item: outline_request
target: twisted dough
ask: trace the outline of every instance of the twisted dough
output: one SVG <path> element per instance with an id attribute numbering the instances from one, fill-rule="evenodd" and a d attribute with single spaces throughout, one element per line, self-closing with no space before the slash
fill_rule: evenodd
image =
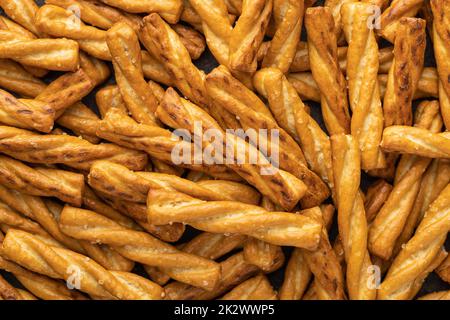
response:
<path id="1" fill-rule="evenodd" d="M 163 190 L 156 190 L 150 189 L 147 203 L 149 222 L 159 225 L 174 222 L 182 222 L 204 231 L 218 233 L 238 233 L 251 236 L 276 245 L 290 245 L 313 250 L 317 247 L 320 236 L 321 224 L 315 220 L 299 215 L 281 212 L 269 212 L 260 207 L 232 201 L 202 201 L 181 193 L 176 193 Z"/>
<path id="2" fill-rule="evenodd" d="M 450 228 L 449 207 L 450 209 L 450 183 L 440 194 L 438 198 L 430 205 L 422 221 L 419 225 L 414 235 L 402 249 L 392 264 L 386 277 L 382 283 L 378 292 L 378 299 L 411 299 L 415 294 L 416 286 L 420 287 L 422 283 L 420 280 L 425 278 L 434 268 L 430 268 L 438 255 L 440 254 L 448 232 Z"/>
<path id="3" fill-rule="evenodd" d="M 86 73 L 88 77 L 91 81 L 94 86 L 98 86 L 104 82 L 110 77 L 111 73 L 109 67 L 106 63 L 83 52 L 80 52 L 80 68 Z"/>
<path id="4" fill-rule="evenodd" d="M 109 299 L 160 299 L 163 295 L 163 289 L 149 280 L 128 272 L 108 271 L 89 258 L 66 249 L 52 246 L 35 236 L 25 232 L 17 230 L 9 230 L 4 239 L 2 249 L 2 253 L 8 259 L 30 270 L 53 278 L 71 281 L 71 274 L 78 275 L 77 279 L 80 285 L 80 290 L 94 296 Z M 74 273 L 74 270 L 78 270 L 78 273 Z"/>
<path id="5" fill-rule="evenodd" d="M 289 260 L 287 265 L 285 271 L 284 279 L 279 292 L 279 300 L 300 300 L 303 296 L 307 288 L 311 278 L 312 274 L 310 269 L 305 259 L 304 253 L 298 249 L 294 249 Z"/>
<path id="6" fill-rule="evenodd" d="M 368 187 L 364 201 L 364 205 L 365 207 L 367 220 L 370 224 L 373 220 L 377 215 L 380 210 L 383 206 L 392 191 L 392 185 L 382 179 L 379 179 Z"/>
<path id="7" fill-rule="evenodd" d="M 220 300 L 277 300 L 277 294 L 272 287 L 266 276 L 260 274 L 260 275 L 245 281 L 223 296 Z"/>
<path id="8" fill-rule="evenodd" d="M 115 250 L 124 256 L 132 260 L 152 266 L 158 267 L 173 278 L 182 282 L 210 290 L 216 286 L 220 278 L 220 266 L 212 261 L 182 252 L 171 246 L 145 233 L 126 228 L 107 218 L 90 211 L 66 206 L 61 214 L 60 223 L 61 230 L 72 237 L 89 241 L 96 241 L 110 245 Z"/>
<path id="9" fill-rule="evenodd" d="M 434 18 L 432 31 L 434 48 L 439 78 L 439 96 L 441 107 L 441 111 L 447 130 L 450 129 L 450 85 L 449 81 L 450 73 L 450 60 L 449 62 L 450 50 L 450 1 L 446 0 L 434 0 L 430 2 Z"/>
<path id="10" fill-rule="evenodd" d="M 356 300 L 375 299 L 376 295 L 376 291 L 369 285 L 370 274 L 368 269 L 372 264 L 367 248 L 367 223 L 362 195 L 359 189 L 360 183 L 360 157 L 358 145 L 354 138 L 349 135 L 336 135 L 331 137 L 331 142 L 333 158 L 333 166 L 337 196 L 338 210 L 338 226 L 340 235 L 344 249 L 347 266 L 346 274 L 349 299 Z"/>
<path id="11" fill-rule="evenodd" d="M 350 133 L 350 117 L 348 108 L 346 84 L 345 78 L 340 70 L 337 54 L 337 42 L 334 30 L 334 22 L 330 10 L 326 7 L 315 7 L 307 9 L 305 17 L 305 24 L 308 35 L 308 48 L 312 73 L 315 81 L 320 89 L 322 96 L 321 100 L 322 112 L 327 129 L 330 134 Z"/>
<path id="12" fill-rule="evenodd" d="M 341 9 L 344 4 L 354 2 L 353 0 L 325 0 L 324 6 L 328 8 L 332 14 L 334 22 L 334 32 L 336 36 L 336 38 L 338 42 L 342 42 L 343 38 L 343 25 L 342 18 Z"/>
<path id="13" fill-rule="evenodd" d="M 366 3 L 349 3 L 342 6 L 342 16 L 344 27 L 344 32 L 349 46 L 347 56 L 347 76 L 349 80 L 349 97 L 350 103 L 353 113 L 351 123 L 351 132 L 358 142 L 360 147 L 361 152 L 362 170 L 368 170 L 382 168 L 386 166 L 385 158 L 379 146 L 381 140 L 383 129 L 383 111 L 381 105 L 377 75 L 378 71 L 378 47 L 373 30 L 368 27 L 367 22 L 371 14 L 371 5 Z"/>
<path id="14" fill-rule="evenodd" d="M 399 22 L 402 17 L 414 17 L 418 13 L 424 2 L 424 0 L 393 0 L 390 5 L 382 14 L 380 18 L 381 29 L 378 30 L 378 33 L 383 37 L 393 44 L 398 30 L 398 26 Z"/>
<path id="15" fill-rule="evenodd" d="M 38 95 L 46 86 L 44 82 L 33 75 L 26 70 L 19 64 L 11 60 L 5 59 L 0 59 L 0 87 L 13 92 L 17 93 L 26 97 L 34 97 Z"/>
<path id="16" fill-rule="evenodd" d="M 304 5 L 303 1 L 287 0 L 274 0 L 273 7 L 273 19 L 276 21 L 277 29 L 271 41 L 262 63 L 262 67 L 274 67 L 280 69 L 283 73 L 287 73 L 295 56 L 301 32 L 304 12 Z"/>

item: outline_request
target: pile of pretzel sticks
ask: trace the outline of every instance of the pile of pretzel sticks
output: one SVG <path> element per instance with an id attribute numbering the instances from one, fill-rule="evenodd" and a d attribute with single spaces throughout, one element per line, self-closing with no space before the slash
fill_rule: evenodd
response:
<path id="1" fill-rule="evenodd" d="M 178 299 L 247 299 L 324 300 L 415 299 L 432 271 L 450 284 L 450 260 L 444 246 L 450 227 L 450 132 L 450 56 L 450 0 L 254 0 L 48 0 L 38 5 L 32 0 L 0 0 L 5 15 L 0 17 L 0 268 L 22 285 L 14 286 L 0 276 L 0 299 Z M 214 150 L 211 161 L 175 161 L 174 153 L 181 150 Z M 208 47 L 219 66 L 207 74 L 194 64 Z M 206 135 L 198 135 L 197 127 L 219 133 L 231 143 L 222 149 Z M 278 138 L 242 137 L 229 131 L 275 131 Z M 282 287 L 275 289 L 266 275 L 284 267 Z M 312 113 L 303 101 L 319 102 L 324 125 Z M 424 67 L 425 47 L 433 48 L 436 67 Z M 419 297 L 423 299 L 450 299 L 450 290 Z M 180 241 L 188 226 L 199 231 L 189 242 Z M 366 191 L 361 188 L 362 172 L 374 178 Z M 81 100 L 95 92 L 96 106 L 87 107 Z M 329 229 L 337 220 L 338 237 L 331 237 Z M 197 139 L 187 140 L 173 134 L 179 130 Z M 249 162 L 250 154 L 256 154 L 259 162 Z M 283 247 L 294 247 L 288 258 Z M 112 75 L 116 84 L 105 84 Z M 146 275 L 135 271 L 140 264 Z"/>

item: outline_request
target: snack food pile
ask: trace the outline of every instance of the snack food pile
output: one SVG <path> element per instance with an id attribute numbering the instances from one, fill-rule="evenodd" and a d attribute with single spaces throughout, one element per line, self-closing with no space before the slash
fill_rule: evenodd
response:
<path id="1" fill-rule="evenodd" d="M 450 0 L 47 0 L 38 4 L 33 0 L 0 0 L 4 15 L 0 16 L 0 270 L 0 299 L 32 300 L 81 299 L 210 299 L 359 300 L 450 299 L 450 290 L 417 296 L 431 272 L 450 284 L 450 259 L 444 247 L 450 227 L 450 107 Z M 219 65 L 211 70 L 200 70 L 195 61 L 210 52 Z M 268 275 L 283 269 L 282 285 L 275 288 Z M 95 93 L 95 105 L 87 106 L 82 99 Z M 436 64 L 425 60 L 425 49 L 432 51 Z M 196 229 L 195 237 L 182 237 Z M 363 176 L 371 183 L 362 188 Z"/>

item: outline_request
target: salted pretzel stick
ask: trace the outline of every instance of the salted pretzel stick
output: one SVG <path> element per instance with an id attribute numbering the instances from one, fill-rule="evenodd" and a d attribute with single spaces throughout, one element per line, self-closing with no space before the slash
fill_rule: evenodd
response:
<path id="1" fill-rule="evenodd" d="M 321 94 L 320 90 L 311 73 L 307 72 L 302 72 L 300 73 L 291 73 L 286 76 L 288 80 L 295 89 L 302 100 L 310 100 L 319 103 L 321 102 Z"/>
<path id="2" fill-rule="evenodd" d="M 95 145 L 85 140 L 75 137 L 67 135 L 42 135 L 36 134 L 30 131 L 10 127 L 0 126 L 0 152 L 19 160 L 31 163 L 48 164 L 64 164 L 84 171 L 89 170 L 93 163 L 98 160 L 106 160 L 123 165 L 133 170 L 143 170 L 147 163 L 147 155 L 142 152 L 128 149 L 112 144 L 101 144 Z"/>
<path id="3" fill-rule="evenodd" d="M 441 108 L 441 112 L 447 129 L 450 129 L 450 84 L 448 80 L 450 73 L 450 63 L 448 58 L 450 54 L 450 12 L 449 14 L 450 6 L 450 2 L 447 0 L 434 0 L 430 2 L 434 18 L 433 21 L 433 26 L 432 35 L 439 79 L 439 96 Z"/>
<path id="4" fill-rule="evenodd" d="M 118 85 L 110 85 L 105 87 L 104 87 L 97 92 L 96 97 L 96 104 L 99 110 L 99 112 L 102 118 L 106 117 L 107 111 L 111 108 L 118 108 L 123 112 L 127 112 L 127 108 L 121 94 Z"/>
<path id="5" fill-rule="evenodd" d="M 87 74 L 94 86 L 98 86 L 104 82 L 108 79 L 111 73 L 109 68 L 106 63 L 83 52 L 80 52 L 80 68 Z"/>
<path id="6" fill-rule="evenodd" d="M 287 73 L 295 56 L 298 42 L 299 42 L 303 19 L 304 9 L 304 5 L 303 1 L 283 0 L 274 0 L 273 7 L 273 18 L 276 21 L 277 29 L 270 43 L 262 63 L 262 67 L 274 67 L 280 69 L 283 73 Z"/>
<path id="7" fill-rule="evenodd" d="M 221 298 L 221 300 L 277 300 L 277 294 L 272 287 L 267 277 L 261 274 L 244 282 L 237 286 L 232 290 Z"/>
<path id="8" fill-rule="evenodd" d="M 179 35 L 181 41 L 184 45 L 188 51 L 192 60 L 197 60 L 202 55 L 206 48 L 206 42 L 204 36 L 199 32 L 187 26 L 180 24 L 175 24 L 177 25 L 172 25 L 172 29 Z"/>
<path id="9" fill-rule="evenodd" d="M 259 110 L 264 110 L 265 106 L 253 93 L 233 77 L 224 66 L 220 66 L 210 73 L 207 77 L 207 89 L 215 103 L 218 103 L 229 112 L 239 118 L 240 124 L 244 130 L 253 130 L 266 129 L 269 133 L 276 129 L 280 137 L 279 142 L 280 163 L 279 164 L 280 168 L 292 174 L 302 180 L 308 188 L 304 197 L 300 200 L 303 207 L 311 207 L 322 203 L 329 195 L 329 190 L 323 181 L 313 172 L 308 168 L 302 151 L 292 137 L 278 125 L 271 115 L 269 110 L 265 110 L 263 115 Z M 253 143 L 258 144 L 258 142 L 250 137 L 250 139 Z M 272 146 L 265 152 L 270 154 Z M 271 144 L 271 139 L 266 140 Z M 258 104 L 252 104 L 255 100 Z"/>
<path id="10" fill-rule="evenodd" d="M 42 229 L 40 225 L 33 221 L 27 218 L 22 216 L 17 212 L 13 210 L 6 204 L 0 201 L 0 223 L 2 226 L 7 226 L 8 230 L 10 228 L 18 229 L 46 237 L 49 237 L 49 234 L 43 229 Z"/>
<path id="11" fill-rule="evenodd" d="M 418 300 L 450 300 L 450 291 L 439 291 L 441 292 L 436 292 L 430 293 L 426 295 L 419 297 Z"/>
<path id="12" fill-rule="evenodd" d="M 148 280 L 128 272 L 108 271 L 90 259 L 84 256 L 69 250 L 57 247 L 52 247 L 35 236 L 25 232 L 17 230 L 10 230 L 5 237 L 2 250 L 4 255 L 9 259 L 35 272 L 55 278 L 70 280 L 70 267 L 78 269 L 82 276 L 79 277 L 80 287 L 83 291 L 97 297 L 101 297 L 109 299 L 158 299 L 162 297 L 163 293 L 162 288 Z M 26 252 L 19 249 L 26 248 Z"/>
<path id="13" fill-rule="evenodd" d="M 0 59 L 0 87 L 27 97 L 35 97 L 46 87 L 45 83 L 28 72 L 22 66 L 11 60 L 5 59 Z"/>
<path id="14" fill-rule="evenodd" d="M 255 72 L 257 68 L 257 52 L 262 42 L 271 16 L 273 4 L 273 0 L 251 0 L 253 1 L 244 0 L 242 4 L 242 12 L 230 34 L 229 43 L 229 63 L 230 69 L 243 72 Z"/>
<path id="15" fill-rule="evenodd" d="M 342 6 L 347 3 L 356 2 L 352 0 L 325 0 L 324 6 L 328 8 L 332 14 L 335 26 L 334 31 L 338 42 L 342 42 L 343 38 L 343 27 L 341 11 Z"/>
<path id="16" fill-rule="evenodd" d="M 155 124 L 156 120 L 154 114 L 157 107 L 157 102 L 155 97 L 148 87 L 144 79 L 142 71 L 140 49 L 139 41 L 136 32 L 127 24 L 123 22 L 114 25 L 107 33 L 107 43 L 112 56 L 116 79 L 122 96 L 128 109 L 135 120 L 140 123 Z"/>
<path id="17" fill-rule="evenodd" d="M 285 270 L 285 274 L 284 278 L 279 294 L 279 300 L 300 300 L 305 292 L 307 288 L 311 278 L 312 274 L 310 269 L 305 259 L 304 253 L 298 249 L 294 249 L 289 260 Z"/>
<path id="18" fill-rule="evenodd" d="M 61 170 L 36 167 L 32 168 L 18 161 L 5 156 L 0 156 L 0 183 L 5 186 L 31 195 L 44 196 L 53 196 L 58 198 L 63 201 L 76 205 L 81 205 L 81 197 L 84 185 L 84 179 L 83 175 Z"/>
<path id="19" fill-rule="evenodd" d="M 214 290 L 209 291 L 196 287 L 190 286 L 186 284 L 178 282 L 173 282 L 165 286 L 166 299 L 171 300 L 208 300 L 216 298 L 242 282 L 255 275 L 259 270 L 256 266 L 246 263 L 242 252 L 235 254 L 224 261 L 220 263 L 220 265 L 222 272 L 222 276 L 218 285 Z"/>
<path id="20" fill-rule="evenodd" d="M 34 18 L 39 7 L 33 0 L 0 0 L 0 6 L 8 16 L 19 24 L 24 27 L 31 32 L 36 35 L 40 35 L 40 31 L 38 29 L 35 24 Z"/>
<path id="21" fill-rule="evenodd" d="M 346 277 L 349 299 L 356 300 L 376 299 L 376 291 L 369 286 L 368 283 L 370 276 L 368 269 L 372 263 L 367 248 L 367 236 L 368 231 L 362 194 L 359 189 L 360 181 L 360 155 L 357 141 L 351 135 L 336 135 L 331 137 L 331 142 L 333 157 L 333 166 L 337 196 L 338 210 L 338 222 L 339 232 L 344 249 L 347 266 Z"/>
<path id="22" fill-rule="evenodd" d="M 364 201 L 365 208 L 367 220 L 370 223 L 376 216 L 385 203 L 389 196 L 392 191 L 392 185 L 388 183 L 383 179 L 379 179 L 368 188 Z"/>
<path id="23" fill-rule="evenodd" d="M 317 247 L 321 225 L 317 221 L 303 216 L 280 212 L 269 213 L 261 207 L 232 201 L 205 201 L 194 198 L 182 193 L 176 193 L 163 190 L 156 190 L 150 189 L 147 203 L 149 222 L 157 225 L 172 222 L 180 222 L 189 224 L 198 229 L 209 232 L 222 233 L 237 233 L 247 235 L 277 245 L 290 245 L 313 250 Z M 245 212 L 244 217 L 241 212 Z"/>
<path id="24" fill-rule="evenodd" d="M 423 0 L 393 0 L 388 8 L 381 14 L 380 21 L 381 29 L 378 30 L 378 32 L 382 37 L 386 39 L 392 43 L 394 43 L 396 35 L 397 35 L 399 22 L 402 17 L 414 17 L 419 11 L 425 1 Z"/>
<path id="25" fill-rule="evenodd" d="M 381 284 L 378 294 L 378 299 L 411 299 L 411 291 L 414 290 L 414 285 L 417 278 L 421 276 L 423 272 L 431 272 L 428 267 L 432 264 L 434 260 L 438 255 L 445 240 L 450 227 L 450 220 L 448 216 L 450 203 L 450 185 L 447 185 L 436 200 L 429 207 L 422 221 L 419 225 L 414 235 L 403 248 L 393 262 L 385 279 Z"/>
<path id="26" fill-rule="evenodd" d="M 345 78 L 340 70 L 337 55 L 337 42 L 334 30 L 334 21 L 330 10 L 325 7 L 315 7 L 307 9 L 305 17 L 305 24 L 308 34 L 308 47 L 312 73 L 314 78 L 322 94 L 321 102 L 322 112 L 327 129 L 330 134 L 350 133 L 350 117 L 348 107 Z"/>
<path id="27" fill-rule="evenodd" d="M 173 278 L 185 283 L 211 290 L 217 285 L 217 282 L 220 278 L 220 270 L 219 265 L 211 261 L 181 252 L 167 244 L 158 240 L 147 234 L 126 228 L 105 217 L 103 217 L 91 211 L 74 208 L 66 206 L 61 215 L 60 224 L 62 231 L 76 238 L 91 241 L 98 239 L 103 243 L 110 245 L 118 252 L 128 258 L 149 265 L 159 267 Z M 97 232 L 100 225 L 102 230 Z M 86 224 L 88 228 L 84 227 Z"/>
<path id="28" fill-rule="evenodd" d="M 361 152 L 362 170 L 368 170 L 382 168 L 386 166 L 385 158 L 379 146 L 381 140 L 383 128 L 383 111 L 381 105 L 377 75 L 378 65 L 378 47 L 373 30 L 367 26 L 367 22 L 371 14 L 370 9 L 371 5 L 364 3 L 349 3 L 342 6 L 342 17 L 344 32 L 349 46 L 347 54 L 347 76 L 349 80 L 349 95 L 350 105 L 353 112 L 351 123 L 351 132 L 358 142 L 360 147 Z"/>
<path id="29" fill-rule="evenodd" d="M 393 189 L 389 196 L 370 226 L 368 247 L 371 253 L 387 261 L 392 255 L 397 241 L 403 230 L 407 220 L 410 215 L 418 193 L 423 175 L 431 161 L 431 158 L 426 158 L 403 155 L 397 167 L 396 176 Z M 432 132 L 439 132 L 442 127 L 442 121 L 439 112 L 439 107 L 437 103 L 423 103 L 418 110 L 422 114 L 416 120 L 415 126 L 428 129 Z M 407 168 L 403 167 L 407 164 Z"/>

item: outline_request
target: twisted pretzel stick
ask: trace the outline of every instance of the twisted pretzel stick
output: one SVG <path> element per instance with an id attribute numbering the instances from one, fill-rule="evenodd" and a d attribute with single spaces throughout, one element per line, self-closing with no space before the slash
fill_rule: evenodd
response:
<path id="1" fill-rule="evenodd" d="M 359 189 L 360 181 L 360 155 L 357 141 L 350 135 L 336 135 L 331 137 L 331 142 L 333 157 L 333 166 L 338 207 L 338 222 L 339 232 L 344 249 L 347 266 L 346 274 L 348 294 L 350 299 L 355 300 L 375 299 L 376 295 L 376 291 L 370 287 L 368 282 L 370 277 L 368 268 L 372 265 L 367 248 L 367 225 L 362 194 Z"/>
<path id="2" fill-rule="evenodd" d="M 315 80 L 322 94 L 321 102 L 322 108 L 322 114 L 329 133 L 332 134 L 346 133 L 350 132 L 350 117 L 348 107 L 345 78 L 340 70 L 337 55 L 337 42 L 334 30 L 334 23 L 333 18 L 329 9 L 325 7 L 317 7 L 307 9 L 305 17 L 305 24 L 308 34 L 308 48 L 312 73 Z"/>
<path id="3" fill-rule="evenodd" d="M 136 32 L 127 24 L 123 22 L 114 25 L 107 33 L 107 43 L 112 56 L 116 79 L 123 99 L 133 118 L 139 123 L 156 124 L 154 113 L 157 107 L 157 103 L 156 98 L 150 90 L 148 90 L 148 86 L 144 79 L 142 71 L 139 41 Z"/>
<path id="4" fill-rule="evenodd" d="M 449 184 L 429 207 L 423 219 L 419 225 L 414 235 L 403 248 L 393 262 L 386 277 L 382 283 L 378 293 L 378 299 L 403 299 L 412 298 L 411 293 L 414 289 L 415 283 L 418 277 L 423 277 L 422 273 L 428 273 L 432 271 L 429 267 L 438 255 L 445 240 L 450 227 L 449 211 L 450 205 L 450 185 Z"/>
<path id="5" fill-rule="evenodd" d="M 84 179 L 83 175 L 61 170 L 42 168 L 32 168 L 18 161 L 5 156 L 0 156 L 0 183 L 5 186 L 28 194 L 40 196 L 53 196 L 58 198 L 63 201 L 76 205 L 81 205 L 81 197 L 84 186 Z"/>
<path id="6" fill-rule="evenodd" d="M 109 67 L 102 61 L 87 54 L 83 52 L 80 52 L 80 67 L 87 75 L 91 81 L 95 86 L 99 85 L 106 81 L 110 76 L 111 73 Z"/>
<path id="7" fill-rule="evenodd" d="M 368 223 L 372 222 L 375 217 L 376 217 L 378 213 L 385 203 L 389 196 L 392 191 L 392 185 L 388 183 L 383 179 L 379 179 L 369 187 L 366 193 L 366 196 L 364 200 L 364 204 Z"/>
<path id="8" fill-rule="evenodd" d="M 450 283 L 450 259 L 448 256 L 439 266 L 435 271 L 439 276 L 440 278 L 448 283 Z"/>
<path id="9" fill-rule="evenodd" d="M 189 53 L 192 60 L 197 60 L 202 55 L 206 48 L 206 42 L 204 36 L 199 32 L 187 26 L 180 24 L 175 24 L 177 25 L 172 25 L 172 29 L 179 35 L 181 41 L 186 48 Z"/>
<path id="10" fill-rule="evenodd" d="M 342 42 L 344 34 L 343 33 L 343 25 L 342 18 L 341 9 L 344 4 L 354 2 L 353 0 L 325 0 L 324 6 L 328 8 L 332 14 L 334 22 L 334 27 L 335 25 L 334 31 L 336 38 L 338 42 Z"/>
<path id="11" fill-rule="evenodd" d="M 106 86 L 102 88 L 97 92 L 96 97 L 96 103 L 100 114 L 103 119 L 106 115 L 108 110 L 112 108 L 118 108 L 123 112 L 127 112 L 127 108 L 121 94 L 118 85 L 109 85 L 111 86 Z"/>
<path id="12" fill-rule="evenodd" d="M 260 274 L 260 275 L 245 281 L 223 296 L 220 300 L 277 300 L 277 294 L 272 287 L 266 276 Z"/>
<path id="13" fill-rule="evenodd" d="M 6 204 L 0 201 L 0 223 L 3 230 L 3 227 L 9 228 L 18 229 L 25 231 L 45 237 L 49 237 L 48 233 L 42 229 L 40 225 L 29 219 L 20 215 L 20 214 L 13 210 Z"/>
<path id="14" fill-rule="evenodd" d="M 250 264 L 246 263 L 242 251 L 232 256 L 219 264 L 222 271 L 222 275 L 218 286 L 211 291 L 209 291 L 196 287 L 190 286 L 186 284 L 178 282 L 173 282 L 165 286 L 166 299 L 173 300 L 210 300 L 218 297 L 232 288 L 246 280 L 258 272 L 258 268 Z"/>
<path id="15" fill-rule="evenodd" d="M 23 68 L 22 66 L 11 60 L 5 59 L 0 59 L 0 87 L 27 97 L 34 97 L 38 95 L 46 86 L 44 82 L 34 76 Z"/>
<path id="16" fill-rule="evenodd" d="M 286 76 L 288 80 L 295 89 L 302 100 L 310 100 L 319 103 L 321 102 L 321 94 L 320 90 L 311 73 L 307 72 L 303 72 L 301 73 L 291 73 Z"/>
<path id="17" fill-rule="evenodd" d="M 378 47 L 373 30 L 369 28 L 367 21 L 372 13 L 370 12 L 371 5 L 366 3 L 349 3 L 342 6 L 342 15 L 344 32 L 349 45 L 347 56 L 347 76 L 349 80 L 349 95 L 350 105 L 353 112 L 351 123 L 351 131 L 359 143 L 361 153 L 362 169 L 365 170 L 384 168 L 386 164 L 384 155 L 379 147 L 382 135 L 383 127 L 383 111 L 381 105 L 377 75 L 378 71 Z"/>
<path id="18" fill-rule="evenodd" d="M 109 299 L 157 299 L 163 297 L 163 292 L 162 288 L 148 280 L 128 272 L 108 271 L 90 259 L 84 256 L 66 249 L 51 246 L 31 234 L 17 230 L 11 230 L 6 234 L 3 244 L 2 253 L 9 259 L 35 272 L 55 278 L 62 279 L 70 281 L 70 277 L 74 270 L 78 270 L 80 286 L 81 290 L 96 297 L 101 297 Z"/>
<path id="19" fill-rule="evenodd" d="M 94 162 L 100 159 L 106 159 L 114 163 L 118 163 L 134 170 L 141 170 L 147 165 L 147 157 L 145 153 L 125 148 L 112 144 L 102 144 L 94 145 L 85 140 L 75 137 L 67 135 L 39 135 L 29 131 L 10 127 L 0 126 L 0 151 L 16 159 L 30 163 L 51 164 L 65 164 L 71 167 L 86 171 L 91 167 Z"/>
<path id="20" fill-rule="evenodd" d="M 304 294 L 307 288 L 311 278 L 312 274 L 310 268 L 306 262 L 305 257 L 302 251 L 298 249 L 294 249 L 289 260 L 285 270 L 285 274 L 283 282 L 279 292 L 279 300 L 300 300 Z"/>
<path id="21" fill-rule="evenodd" d="M 1 276 L 0 277 L 0 300 L 22 300 L 22 298 L 20 292 L 15 288 Z"/>
<path id="22" fill-rule="evenodd" d="M 377 32 L 384 38 L 393 43 L 395 39 L 398 29 L 397 30 L 399 22 L 402 17 L 414 17 L 418 13 L 424 2 L 424 0 L 393 0 L 390 5 L 382 14 L 380 18 L 381 29 Z"/>
<path id="23" fill-rule="evenodd" d="M 282 0 L 275 0 L 273 6 L 273 17 L 277 23 L 278 27 L 266 53 L 262 63 L 262 67 L 275 67 L 280 69 L 284 73 L 288 72 L 294 59 L 300 37 L 303 19 L 304 9 L 304 5 L 303 1 Z"/>
<path id="24" fill-rule="evenodd" d="M 158 267 L 173 278 L 185 283 L 211 290 L 216 286 L 220 276 L 220 270 L 219 265 L 211 261 L 192 255 L 184 253 L 165 243 L 160 241 L 145 233 L 128 229 L 114 222 L 91 211 L 74 208 L 66 206 L 61 215 L 60 226 L 64 233 L 76 238 L 91 241 L 98 241 L 110 245 L 118 252 L 129 259 L 149 265 Z"/>
<path id="25" fill-rule="evenodd" d="M 252 185 L 254 185 L 263 195 L 267 196 L 270 200 L 286 209 L 292 209 L 305 192 L 305 187 L 301 181 L 288 173 L 281 170 L 277 170 L 269 161 L 264 161 L 264 156 L 255 148 L 243 140 L 231 135 L 222 134 L 225 140 L 230 144 L 225 152 L 226 159 L 232 159 L 226 165 L 233 170 Z M 157 112 L 159 118 L 166 124 L 174 128 L 185 129 L 195 136 L 194 124 L 200 121 L 205 130 L 212 129 L 216 132 L 224 132 L 221 128 L 211 116 L 199 107 L 179 97 L 174 90 L 168 89 L 164 98 Z M 247 162 L 239 163 L 236 150 L 244 151 L 250 154 L 259 154 L 257 164 Z M 264 169 L 271 173 L 270 175 L 262 174 Z M 205 141 L 205 146 L 212 143 L 209 141 Z M 260 99 L 255 99 L 255 101 L 261 103 Z"/>
<path id="26" fill-rule="evenodd" d="M 375 218 L 369 230 L 369 239 L 368 246 L 371 253 L 387 261 L 392 255 L 396 244 L 409 218 L 418 193 L 423 175 L 430 163 L 432 159 L 404 155 L 401 159 L 396 172 L 396 177 L 393 189 L 385 203 Z M 442 121 L 439 112 L 439 107 L 437 103 L 423 103 L 418 110 L 422 113 L 416 121 L 416 127 L 422 127 L 430 130 L 433 132 L 439 132 L 442 127 Z M 401 239 L 406 241 L 409 239 Z"/>
<path id="27" fill-rule="evenodd" d="M 430 2 L 434 17 L 433 22 L 432 35 L 439 79 L 439 96 L 441 107 L 441 112 L 447 129 L 450 129 L 450 85 L 449 81 L 450 71 L 450 63 L 448 58 L 450 54 L 450 26 L 450 16 L 449 12 L 450 8 L 450 2 L 447 0 L 434 0 Z"/>
<path id="28" fill-rule="evenodd" d="M 38 9 L 38 5 L 32 0 L 0 0 L 0 6 L 6 14 L 19 24 L 36 35 L 40 35 L 41 34 L 35 24 L 34 18 Z"/>
<path id="29" fill-rule="evenodd" d="M 171 222 L 182 222 L 204 231 L 218 233 L 237 233 L 247 235 L 277 245 L 290 245 L 313 250 L 317 247 L 320 233 L 320 223 L 304 216 L 280 212 L 274 212 L 270 213 L 260 207 L 233 201 L 204 201 L 190 197 L 184 194 L 171 192 L 164 190 L 156 190 L 150 189 L 147 204 L 149 222 L 159 225 Z"/>

